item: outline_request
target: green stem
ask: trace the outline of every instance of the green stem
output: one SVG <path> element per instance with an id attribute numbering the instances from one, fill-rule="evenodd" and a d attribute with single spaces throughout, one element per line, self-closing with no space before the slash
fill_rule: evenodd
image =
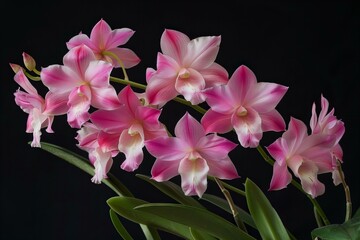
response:
<path id="1" fill-rule="evenodd" d="M 242 196 L 246 197 L 246 196 L 245 192 L 235 187 L 234 187 L 231 185 L 224 182 L 219 179 L 216 180 L 220 182 L 221 182 L 222 185 L 229 190 L 230 190 Z M 209 176 L 208 178 L 213 181 L 215 181 L 215 177 L 213 177 Z"/>
<path id="2" fill-rule="evenodd" d="M 307 196 L 313 205 L 319 215 L 322 219 L 325 225 L 329 225 L 330 223 L 325 213 L 317 201 L 308 194 L 305 192 L 303 190 L 301 186 L 298 182 L 293 179 L 292 178 L 291 184 L 296 187 L 296 188 Z M 263 148 L 259 145 L 257 148 L 258 151 L 265 161 L 271 165 L 273 165 L 275 161 L 265 152 Z"/>
<path id="3" fill-rule="evenodd" d="M 102 54 L 105 55 L 109 56 L 113 58 L 118 62 L 122 69 L 124 75 L 124 79 L 128 81 L 129 79 L 124 65 L 122 61 L 117 55 L 112 52 L 108 51 L 103 51 Z"/>
<path id="4" fill-rule="evenodd" d="M 228 190 L 224 187 L 222 183 L 218 178 L 214 177 L 214 179 L 217 184 L 224 195 L 228 203 L 234 218 L 236 224 L 239 228 L 245 232 L 247 232 L 246 228 L 244 224 L 240 218 L 239 214 L 234 203 L 232 198 Z"/>
<path id="5" fill-rule="evenodd" d="M 352 218 L 352 204 L 351 200 L 350 189 L 345 180 L 344 172 L 343 171 L 341 167 L 341 164 L 338 160 L 337 165 L 337 167 L 339 172 L 340 178 L 344 189 L 346 201 L 346 207 L 345 222 Z"/>
<path id="6" fill-rule="evenodd" d="M 41 72 L 39 71 L 35 68 L 33 70 L 34 73 L 40 76 Z"/>
<path id="7" fill-rule="evenodd" d="M 37 76 L 34 76 L 25 71 L 24 70 L 25 75 L 30 79 L 34 81 L 41 81 L 41 78 Z"/>

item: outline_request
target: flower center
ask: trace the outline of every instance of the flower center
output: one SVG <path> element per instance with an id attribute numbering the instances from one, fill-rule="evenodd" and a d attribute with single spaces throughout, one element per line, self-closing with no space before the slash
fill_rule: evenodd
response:
<path id="1" fill-rule="evenodd" d="M 181 68 L 183 69 L 180 69 L 179 73 L 179 77 L 183 79 L 186 79 L 190 77 L 190 72 L 185 68 Z"/>
<path id="2" fill-rule="evenodd" d="M 241 106 L 237 108 L 236 115 L 240 117 L 246 116 L 248 112 L 247 109 Z"/>

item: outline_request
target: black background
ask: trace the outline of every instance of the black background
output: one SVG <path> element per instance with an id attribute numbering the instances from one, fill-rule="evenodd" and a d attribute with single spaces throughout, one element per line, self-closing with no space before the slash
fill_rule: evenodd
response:
<path id="1" fill-rule="evenodd" d="M 301 119 L 308 124 L 311 116 L 311 106 L 314 101 L 319 104 L 321 93 L 329 100 L 337 116 L 345 122 L 346 132 L 340 143 L 344 151 L 344 171 L 351 190 L 354 209 L 358 209 L 360 201 L 359 185 L 359 140 L 360 22 L 360 8 L 350 1 L 303 2 L 299 1 L 220 1 L 212 3 L 207 2 L 169 1 L 165 3 L 158 1 L 99 1 L 95 4 L 85 1 L 59 2 L 55 1 L 18 3 L 14 1 L 1 9 L 1 66 L 0 70 L 1 108 L 1 222 L 0 227 L 1 239 L 117 239 L 117 234 L 110 221 L 106 199 L 116 195 L 104 185 L 96 185 L 90 182 L 91 176 L 61 160 L 39 149 L 31 148 L 27 143 L 33 136 L 24 132 L 27 115 L 15 105 L 13 94 L 19 86 L 13 81 L 13 73 L 7 63 L 11 62 L 22 65 L 22 51 L 27 52 L 36 59 L 38 68 L 54 64 L 62 64 L 62 57 L 67 51 L 65 42 L 81 31 L 89 35 L 93 26 L 102 18 L 113 28 L 127 27 L 137 31 L 125 46 L 135 51 L 142 60 L 140 64 L 127 72 L 131 80 L 145 83 L 145 67 L 155 67 L 160 37 L 165 28 L 182 31 L 192 39 L 200 36 L 221 35 L 222 41 L 216 62 L 225 67 L 231 75 L 238 66 L 245 64 L 254 71 L 259 81 L 280 83 L 290 88 L 277 108 L 288 122 L 291 116 Z M 247 177 L 255 181 L 266 193 L 285 224 L 299 239 L 310 239 L 310 232 L 316 225 L 312 212 L 312 206 L 306 197 L 291 186 L 281 191 L 267 192 L 273 169 L 263 161 L 255 149 L 242 149 L 240 146 L 230 153 L 242 178 L 231 183 L 240 187 Z M 341 186 L 334 187 L 331 182 L 331 174 L 326 174 L 319 177 L 326 184 L 326 194 L 317 198 L 332 223 L 340 223 L 344 220 L 345 206 L 343 190 Z M 112 171 L 138 197 L 150 201 L 170 201 L 154 188 L 136 178 L 134 174 L 120 170 L 122 155 L 115 159 Z M 63 146 L 86 156 L 85 152 L 76 149 L 75 130 L 67 126 L 65 117 L 57 117 L 53 126 L 55 134 L 42 134 L 42 140 Z M 176 103 L 171 102 L 165 106 L 161 120 L 171 129 L 186 110 L 199 119 L 199 114 Z M 135 173 L 148 174 L 154 158 L 148 157 Z M 266 133 L 261 145 L 266 146 L 273 142 L 282 133 Z M 144 239 L 137 225 L 124 221 L 136 239 Z M 221 194 L 211 181 L 207 192 Z M 246 199 L 234 196 L 237 204 L 244 207 Z M 114 70 L 113 76 L 121 76 L 121 70 Z M 173 239 L 167 235 L 164 239 Z M 115 86 L 119 91 L 122 86 Z"/>

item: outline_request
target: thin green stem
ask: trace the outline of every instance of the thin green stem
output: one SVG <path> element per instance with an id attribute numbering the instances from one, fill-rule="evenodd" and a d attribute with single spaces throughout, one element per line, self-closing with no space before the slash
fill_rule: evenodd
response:
<path id="1" fill-rule="evenodd" d="M 224 182 L 219 179 L 216 180 L 220 182 L 221 182 L 222 185 L 229 190 L 230 190 L 240 195 L 245 197 L 246 196 L 245 192 L 235 187 L 234 187 L 231 185 Z M 209 179 L 213 181 L 215 181 L 215 177 L 213 177 L 209 176 Z"/>
<path id="2" fill-rule="evenodd" d="M 308 194 L 305 192 L 303 190 L 301 186 L 298 182 L 293 179 L 292 178 L 291 184 L 296 187 L 299 191 L 303 193 L 308 197 L 311 202 L 324 223 L 325 225 L 329 225 L 330 223 L 325 213 L 317 201 Z M 263 148 L 259 145 L 257 148 L 258 151 L 265 161 L 271 165 L 273 165 L 275 161 L 267 154 Z"/>
<path id="3" fill-rule="evenodd" d="M 30 79 L 34 81 L 41 81 L 41 78 L 37 76 L 34 76 L 25 71 L 24 70 L 25 75 Z"/>
<path id="4" fill-rule="evenodd" d="M 39 71 L 35 68 L 33 70 L 34 73 L 40 76 L 41 72 Z"/>
<path id="5" fill-rule="evenodd" d="M 350 189 L 345 180 L 344 172 L 343 171 L 341 167 L 341 164 L 338 160 L 337 164 L 337 168 L 339 172 L 340 178 L 344 189 L 346 201 L 346 207 L 345 222 L 352 218 L 352 204 L 351 200 Z"/>
<path id="6" fill-rule="evenodd" d="M 129 80 L 125 67 L 122 61 L 117 55 L 112 52 L 108 51 L 103 51 L 102 54 L 105 55 L 109 56 L 113 58 L 118 62 L 122 69 L 124 76 L 124 80 Z"/>
<path id="7" fill-rule="evenodd" d="M 214 179 L 217 184 L 224 195 L 228 203 L 232 213 L 235 222 L 240 229 L 246 232 L 247 232 L 246 228 L 244 224 L 240 218 L 239 214 L 234 203 L 229 191 L 223 186 L 223 182 L 221 182 L 218 178 L 214 177 Z"/>

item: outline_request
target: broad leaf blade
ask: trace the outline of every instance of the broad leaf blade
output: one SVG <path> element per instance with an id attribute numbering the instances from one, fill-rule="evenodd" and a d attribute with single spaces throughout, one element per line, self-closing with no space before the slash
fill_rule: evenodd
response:
<path id="1" fill-rule="evenodd" d="M 136 176 L 146 181 L 154 186 L 162 192 L 170 197 L 176 201 L 185 205 L 195 206 L 197 207 L 204 208 L 200 203 L 191 197 L 185 195 L 180 187 L 174 183 L 170 182 L 171 181 L 158 182 L 154 180 L 147 176 L 140 174 L 136 174 Z"/>
<path id="2" fill-rule="evenodd" d="M 177 223 L 151 213 L 148 213 L 134 209 L 135 207 L 148 203 L 140 199 L 135 198 L 131 197 L 113 197 L 107 200 L 108 204 L 116 213 L 129 220 L 137 223 L 142 224 L 162 230 L 187 239 L 191 239 L 190 231 L 188 227 L 182 224 Z"/>
<path id="3" fill-rule="evenodd" d="M 227 201 L 221 198 L 214 195 L 208 194 L 204 194 L 201 199 L 202 199 L 211 203 L 215 205 L 229 213 L 232 214 L 231 210 Z M 238 212 L 241 220 L 250 226 L 256 229 L 256 226 L 250 214 L 245 211 L 242 209 L 236 206 L 236 209 Z"/>
<path id="4" fill-rule="evenodd" d="M 248 178 L 245 183 L 245 188 L 247 203 L 250 213 L 254 221 L 261 236 L 265 240 L 281 239 L 283 240 L 290 239 L 286 229 L 277 213 L 270 203 L 265 195 L 257 185 Z"/>
<path id="5" fill-rule="evenodd" d="M 240 239 L 247 240 L 254 240 L 254 238 L 238 228 L 233 224 L 224 219 L 217 215 L 204 209 L 199 208 L 180 204 L 162 203 L 151 203 L 140 205 L 134 209 L 144 213 L 150 213 L 158 216 L 190 227 L 199 231 L 207 232 L 209 234 L 221 239 L 226 240 Z"/>
<path id="6" fill-rule="evenodd" d="M 44 142 L 41 142 L 41 149 L 42 149 L 62 159 L 84 171 L 92 176 L 94 175 L 94 170 L 93 166 L 89 164 L 89 161 L 85 158 L 69 150 L 56 145 Z M 116 178 L 110 173 L 108 173 L 108 178 L 101 181 L 114 191 L 114 192 L 120 196 L 132 196 L 131 192 Z"/>
<path id="7" fill-rule="evenodd" d="M 192 240 L 216 240 L 218 239 L 204 232 L 191 228 L 190 227 L 190 231 L 192 238 Z"/>
<path id="8" fill-rule="evenodd" d="M 121 222 L 116 213 L 111 209 L 109 211 L 111 220 L 115 228 L 120 235 L 124 240 L 133 240 L 133 239 Z"/>

